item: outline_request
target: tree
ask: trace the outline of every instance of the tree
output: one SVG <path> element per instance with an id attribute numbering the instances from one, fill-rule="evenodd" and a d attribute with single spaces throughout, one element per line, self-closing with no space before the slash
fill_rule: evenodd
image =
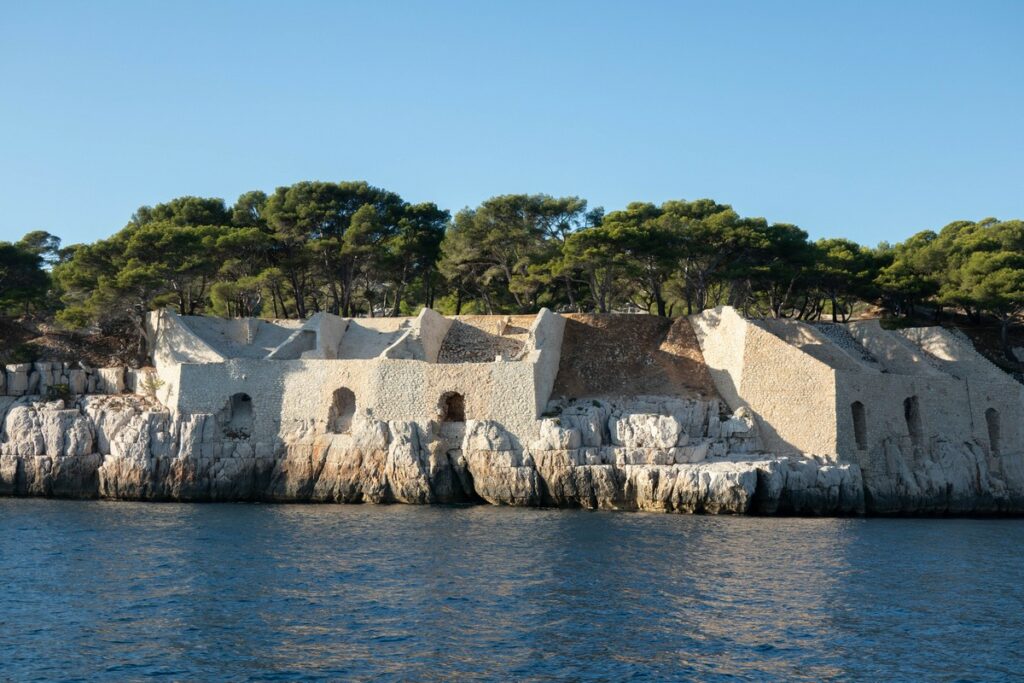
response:
<path id="1" fill-rule="evenodd" d="M 27 233 L 16 245 L 24 250 L 37 255 L 41 257 L 46 265 L 51 266 L 60 260 L 61 252 L 61 240 L 60 238 L 45 231 L 38 230 Z"/>
<path id="2" fill-rule="evenodd" d="M 462 297 L 466 295 L 481 298 L 488 313 L 511 309 L 517 312 L 525 312 L 536 309 L 551 282 L 550 264 L 559 258 L 561 247 L 568 235 L 578 228 L 586 214 L 586 202 L 575 197 L 555 198 L 545 195 L 517 195 L 493 196 L 475 209 L 466 209 L 457 214 L 441 245 L 440 270 L 456 289 L 458 298 L 457 309 L 461 310 Z"/>
<path id="3" fill-rule="evenodd" d="M 266 229 L 266 220 L 264 215 L 268 197 L 263 191 L 250 191 L 241 195 L 231 209 L 231 224 L 240 227 L 250 227 Z"/>
<path id="4" fill-rule="evenodd" d="M 767 309 L 767 314 L 775 318 L 790 317 L 795 314 L 807 318 L 808 293 L 801 283 L 813 267 L 818 254 L 809 242 L 807 233 L 796 226 L 789 224 L 769 224 L 763 219 L 748 219 L 742 222 L 742 234 L 735 239 L 742 245 L 742 256 L 736 259 L 727 272 L 728 276 L 738 281 L 744 281 L 746 285 L 742 296 L 734 295 L 734 303 L 740 303 L 743 309 L 761 304 Z M 796 302 L 800 294 L 804 294 L 804 305 L 797 309 Z"/>
<path id="5" fill-rule="evenodd" d="M 227 234 L 231 229 L 223 226 L 179 226 L 164 222 L 148 223 L 132 233 L 125 246 L 122 265 L 117 277 L 134 282 L 153 281 L 149 289 L 156 293 L 163 289 L 171 293 L 181 315 L 194 315 L 204 306 L 209 288 L 213 282 L 222 259 L 217 249 L 218 240 Z"/>
<path id="6" fill-rule="evenodd" d="M 563 259 L 562 273 L 572 273 L 575 279 L 582 282 L 588 290 L 593 309 L 600 313 L 609 313 L 615 304 L 626 298 L 627 286 L 625 280 L 628 259 L 626 254 L 620 250 L 611 232 L 603 224 L 575 232 L 567 239 L 563 252 Z"/>
<path id="7" fill-rule="evenodd" d="M 44 262 L 41 254 L 23 244 L 24 240 L 16 244 L 0 241 L 0 313 L 15 310 L 27 316 L 32 305 L 41 302 L 46 296 L 51 281 L 43 266 Z"/>
<path id="8" fill-rule="evenodd" d="M 310 306 L 315 310 L 326 309 L 335 314 L 352 315 L 353 284 L 357 265 L 352 259 L 354 251 L 344 252 L 342 241 L 354 215 L 363 205 L 372 205 L 384 230 L 394 230 L 406 205 L 398 195 L 360 181 L 335 183 L 315 182 L 301 182 L 288 187 L 280 187 L 268 198 L 262 213 L 280 248 L 276 264 L 282 271 L 290 286 L 299 317 L 305 317 Z"/>
<path id="9" fill-rule="evenodd" d="M 389 255 L 390 268 L 388 278 L 394 291 L 391 316 L 399 315 L 408 290 L 417 281 L 421 283 L 423 303 L 428 307 L 433 307 L 438 275 L 436 266 L 440 253 L 441 243 L 450 218 L 449 212 L 439 209 L 434 203 L 422 203 L 406 207 L 394 233 L 386 242 Z"/>
<path id="10" fill-rule="evenodd" d="M 1008 339 L 1008 328 L 1024 310 L 1024 254 L 1019 251 L 981 251 L 971 254 L 963 268 L 962 287 L 972 301 L 980 308 L 987 311 L 999 321 L 1001 342 L 1004 352 L 1009 360 L 1016 361 L 1011 351 Z"/>
<path id="11" fill-rule="evenodd" d="M 707 308 L 709 300 L 713 298 L 712 291 L 716 285 L 728 283 L 728 278 L 722 277 L 732 262 L 739 258 L 745 243 L 742 238 L 745 224 L 730 206 L 721 204 L 709 199 L 699 199 L 694 201 L 674 200 L 665 202 L 661 207 L 662 212 L 678 234 L 678 247 L 679 269 L 672 286 L 683 300 L 688 314 Z"/>
<path id="12" fill-rule="evenodd" d="M 205 225 L 228 225 L 231 221 L 231 215 L 222 199 L 183 196 L 152 207 L 146 206 L 141 207 L 133 214 L 129 226 L 142 226 L 150 223 L 161 222 L 181 227 Z"/>
<path id="13" fill-rule="evenodd" d="M 938 236 L 934 231 L 924 231 L 916 234 L 904 242 L 895 246 L 891 253 L 892 262 L 880 270 L 875 282 L 892 309 L 898 313 L 912 314 L 916 305 L 937 294 L 941 285 L 940 277 L 943 269 L 944 255 L 934 246 Z"/>
<path id="14" fill-rule="evenodd" d="M 640 300 L 636 304 L 648 311 L 653 307 L 658 316 L 667 316 L 667 305 L 664 293 L 665 285 L 678 268 L 683 248 L 683 238 L 682 225 L 676 216 L 666 214 L 654 204 L 635 202 L 622 211 L 612 212 L 605 217 L 602 228 L 606 231 L 613 248 L 623 253 L 626 277 L 632 282 L 634 295 Z"/>
<path id="15" fill-rule="evenodd" d="M 821 289 L 823 296 L 830 304 L 833 323 L 840 319 L 845 323 L 853 312 L 853 305 L 858 299 L 862 300 L 874 294 L 873 282 L 877 274 L 876 261 L 871 251 L 846 238 L 820 239 L 815 245 L 816 261 L 812 276 L 815 285 Z"/>

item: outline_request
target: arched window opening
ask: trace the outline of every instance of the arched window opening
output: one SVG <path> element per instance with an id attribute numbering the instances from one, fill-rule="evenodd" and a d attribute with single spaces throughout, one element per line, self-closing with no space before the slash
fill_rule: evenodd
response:
<path id="1" fill-rule="evenodd" d="M 904 399 L 904 415 L 908 430 L 911 440 L 914 445 L 920 445 L 923 435 L 923 431 L 918 398 L 915 395 Z"/>
<path id="2" fill-rule="evenodd" d="M 1001 437 L 1000 428 L 1000 415 L 997 409 L 992 408 L 988 408 L 985 414 L 988 432 L 990 448 L 993 455 L 1000 455 L 1000 441 Z"/>
<path id="3" fill-rule="evenodd" d="M 354 393 L 346 387 L 340 387 L 333 392 L 331 405 L 328 412 L 328 430 L 333 433 L 345 433 L 349 432 L 356 407 L 356 401 Z"/>
<path id="4" fill-rule="evenodd" d="M 232 395 L 218 416 L 218 420 L 221 426 L 223 435 L 228 438 L 243 439 L 249 438 L 252 432 L 254 421 L 254 416 L 251 396 L 244 393 L 237 393 Z"/>
<path id="5" fill-rule="evenodd" d="M 463 395 L 456 392 L 447 392 L 442 397 L 439 405 L 442 422 L 465 422 L 465 404 Z"/>
<path id="6" fill-rule="evenodd" d="M 857 449 L 862 450 L 867 450 L 867 431 L 865 407 L 860 401 L 856 401 L 851 404 L 851 409 L 854 428 L 854 433 Z"/>

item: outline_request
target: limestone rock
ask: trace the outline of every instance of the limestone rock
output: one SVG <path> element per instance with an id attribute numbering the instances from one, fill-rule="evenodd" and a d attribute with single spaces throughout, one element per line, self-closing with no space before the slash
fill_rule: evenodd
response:
<path id="1" fill-rule="evenodd" d="M 125 367 L 114 367 L 112 368 L 103 368 L 96 371 L 96 381 L 95 392 L 105 394 L 120 394 L 124 392 L 125 388 Z"/>
<path id="2" fill-rule="evenodd" d="M 634 414 L 611 417 L 608 425 L 612 443 L 616 445 L 632 448 L 658 448 L 667 449 L 676 446 L 683 432 L 682 426 L 677 418 L 671 415 L 649 414 Z"/>

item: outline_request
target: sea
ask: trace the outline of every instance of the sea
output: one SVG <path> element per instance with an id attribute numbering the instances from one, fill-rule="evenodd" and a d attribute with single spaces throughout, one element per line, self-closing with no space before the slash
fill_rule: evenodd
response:
<path id="1" fill-rule="evenodd" d="M 408 681 L 1005 681 L 1024 677 L 1024 519 L 832 519 L 727 517 L 544 509 L 344 505 L 170 504 L 0 498 L 0 681 Z"/>

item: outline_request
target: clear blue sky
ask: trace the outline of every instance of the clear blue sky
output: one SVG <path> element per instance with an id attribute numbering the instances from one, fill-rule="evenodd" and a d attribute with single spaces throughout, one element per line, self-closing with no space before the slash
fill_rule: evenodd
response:
<path id="1" fill-rule="evenodd" d="M 39 2 L 6 2 L 0 20 L 0 239 L 15 239 L 29 229 L 46 229 L 69 243 L 103 238 L 122 227 L 136 207 L 188 194 L 234 199 L 250 188 L 268 190 L 303 179 L 365 179 L 415 201 L 431 200 L 452 211 L 504 192 L 573 193 L 612 210 L 635 200 L 712 197 L 748 215 L 799 224 L 814 236 L 847 236 L 870 245 L 959 219 L 1024 217 L 1024 2 L 522 2 L 103 2 Z"/>

